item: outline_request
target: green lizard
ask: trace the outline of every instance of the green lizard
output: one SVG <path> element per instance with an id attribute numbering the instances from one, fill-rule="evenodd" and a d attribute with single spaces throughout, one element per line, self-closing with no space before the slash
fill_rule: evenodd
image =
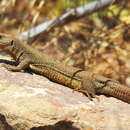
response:
<path id="1" fill-rule="evenodd" d="M 20 71 L 29 68 L 33 71 L 37 73 L 41 74 L 49 79 L 58 83 L 75 89 L 87 94 L 89 99 L 91 100 L 94 96 L 95 98 L 97 93 L 101 94 L 105 94 L 116 97 L 117 98 L 127 102 L 130 102 L 130 88 L 126 87 L 122 85 L 118 82 L 100 75 L 92 73 L 93 72 L 89 70 L 87 71 L 81 71 L 81 69 L 74 67 L 68 66 L 54 59 L 46 54 L 42 53 L 37 50 L 34 49 L 28 45 L 23 43 L 17 39 L 5 34 L 0 34 L 0 48 L 9 54 L 15 61 L 19 63 L 18 66 L 14 66 L 5 64 L 3 64 L 4 67 L 11 71 Z"/>

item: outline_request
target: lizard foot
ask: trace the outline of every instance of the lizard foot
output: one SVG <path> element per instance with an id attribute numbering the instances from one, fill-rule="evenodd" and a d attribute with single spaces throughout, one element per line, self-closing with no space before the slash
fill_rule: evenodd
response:
<path id="1" fill-rule="evenodd" d="M 88 90 L 84 90 L 81 88 L 76 88 L 72 91 L 74 92 L 75 91 L 81 92 L 87 95 L 90 101 L 91 100 L 92 102 L 93 99 L 91 98 L 96 98 L 99 102 L 99 99 L 96 95 L 95 93 L 89 91 L 88 93 Z M 84 88 L 86 88 L 85 85 Z"/>
<path id="2" fill-rule="evenodd" d="M 86 94 L 88 96 L 89 100 L 93 101 L 93 98 L 95 98 L 99 101 L 100 101 L 99 97 L 96 96 L 96 94 L 89 92 L 86 90 L 77 90 L 79 91 Z"/>
<path id="3" fill-rule="evenodd" d="M 10 71 L 19 71 L 18 67 L 16 66 L 14 66 L 6 64 L 2 64 L 2 68 L 3 67 Z"/>
<path id="4" fill-rule="evenodd" d="M 2 67 L 6 68 L 7 70 L 11 71 L 11 70 L 10 66 L 12 65 L 2 64 Z"/>

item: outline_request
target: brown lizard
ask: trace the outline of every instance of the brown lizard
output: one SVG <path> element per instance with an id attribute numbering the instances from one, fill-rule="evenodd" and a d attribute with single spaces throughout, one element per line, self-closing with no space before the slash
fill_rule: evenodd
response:
<path id="1" fill-rule="evenodd" d="M 75 89 L 87 94 L 90 100 L 92 97 L 96 97 L 96 94 L 104 94 L 116 97 L 117 98 L 127 102 L 130 103 L 130 88 L 127 87 L 112 79 L 108 78 L 105 77 L 98 74 L 93 73 L 89 70 L 85 71 L 81 71 L 81 69 L 74 67 L 68 66 L 58 61 L 57 61 L 50 57 L 46 54 L 42 53 L 37 50 L 34 49 L 28 45 L 23 43 L 17 39 L 5 34 L 0 34 L 0 48 L 9 54 L 15 61 L 19 63 L 18 66 L 14 66 L 5 64 L 2 65 L 9 70 L 14 71 L 20 71 L 29 68 L 33 71 L 37 73 L 41 74 L 49 79 L 58 83 Z"/>

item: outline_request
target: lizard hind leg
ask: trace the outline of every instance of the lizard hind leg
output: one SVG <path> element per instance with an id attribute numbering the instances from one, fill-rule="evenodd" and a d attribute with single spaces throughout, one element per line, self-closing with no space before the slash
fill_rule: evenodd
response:
<path id="1" fill-rule="evenodd" d="M 83 78 L 81 82 L 82 89 L 79 91 L 84 93 L 88 96 L 89 100 L 93 101 L 91 100 L 94 100 L 91 98 L 96 98 L 99 102 L 99 99 L 96 95 L 95 89 L 94 86 L 92 79 L 87 76 L 83 77 Z"/>

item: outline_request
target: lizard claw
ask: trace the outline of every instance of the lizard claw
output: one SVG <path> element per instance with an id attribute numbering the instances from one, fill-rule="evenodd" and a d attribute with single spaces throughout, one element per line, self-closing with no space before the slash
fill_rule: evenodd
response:
<path id="1" fill-rule="evenodd" d="M 93 98 L 95 98 L 99 101 L 100 101 L 99 97 L 96 96 L 96 94 L 89 92 L 86 90 L 79 90 L 79 91 L 84 93 L 88 96 L 89 100 L 93 101 Z"/>
<path id="2" fill-rule="evenodd" d="M 92 102 L 93 99 L 91 98 L 96 98 L 99 102 L 99 99 L 96 95 L 96 94 L 89 92 L 86 90 L 84 90 L 80 88 L 76 88 L 72 91 L 74 92 L 75 91 L 81 92 L 87 95 L 90 101 L 91 100 Z"/>
<path id="3" fill-rule="evenodd" d="M 10 65 L 4 64 L 2 64 L 2 67 L 6 68 L 7 70 L 11 70 L 9 66 Z"/>

